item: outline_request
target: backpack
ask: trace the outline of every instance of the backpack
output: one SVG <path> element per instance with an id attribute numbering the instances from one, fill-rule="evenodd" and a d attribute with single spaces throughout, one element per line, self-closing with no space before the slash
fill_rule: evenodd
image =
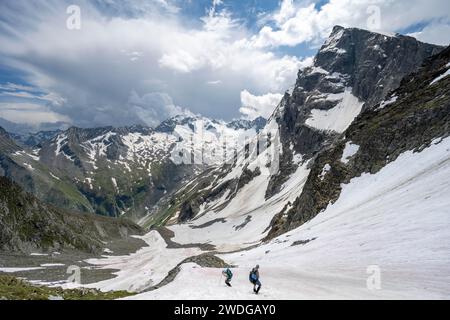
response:
<path id="1" fill-rule="evenodd" d="M 251 283 L 255 283 L 257 279 L 256 271 L 255 273 L 252 269 L 252 272 L 251 270 L 249 276 L 249 280 Z"/>
<path id="2" fill-rule="evenodd" d="M 230 279 L 231 279 L 233 275 L 232 271 L 228 268 L 227 269 L 223 271 L 224 275 Z"/>

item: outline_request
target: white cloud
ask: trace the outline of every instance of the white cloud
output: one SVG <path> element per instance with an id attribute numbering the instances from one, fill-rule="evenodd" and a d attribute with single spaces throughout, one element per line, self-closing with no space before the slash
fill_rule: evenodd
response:
<path id="1" fill-rule="evenodd" d="M 443 23 L 434 23 L 427 26 L 421 31 L 415 33 L 409 34 L 409 35 L 414 37 L 424 42 L 428 42 L 436 44 L 448 46 L 450 43 L 450 23 L 447 24 Z"/>
<path id="2" fill-rule="evenodd" d="M 65 122 L 70 123 L 70 119 L 67 117 L 54 112 L 50 110 L 46 107 L 38 104 L 24 103 L 0 103 L 0 118 L 2 118 L 15 123 L 25 123 L 34 125 L 38 125 L 42 123 L 48 123 Z"/>
<path id="3" fill-rule="evenodd" d="M 218 85 L 222 83 L 222 81 L 220 80 L 210 80 L 212 81 L 208 81 L 206 82 L 210 85 Z"/>
<path id="4" fill-rule="evenodd" d="M 265 94 L 260 96 L 253 95 L 246 90 L 241 92 L 241 105 L 240 111 L 245 118 L 252 120 L 260 116 L 261 116 L 267 119 L 271 116 L 274 110 L 281 100 L 283 96 L 282 94 L 272 93 Z"/>
<path id="5" fill-rule="evenodd" d="M 155 126 L 159 124 L 159 119 L 167 119 L 174 116 L 182 114 L 187 115 L 193 115 L 189 111 L 175 105 L 174 104 L 170 96 L 164 93 L 156 92 L 146 94 L 141 97 L 134 91 L 132 91 L 128 102 L 127 108 L 138 116 L 141 121 L 149 126 Z"/>
<path id="6" fill-rule="evenodd" d="M 251 35 L 242 22 L 235 20 L 229 11 L 217 9 L 218 2 L 201 20 L 201 26 L 190 27 L 176 15 L 169 15 L 151 11 L 149 16 L 141 17 L 138 13 L 131 18 L 117 14 L 106 17 L 88 2 L 82 2 L 82 29 L 78 31 L 68 31 L 57 11 L 65 12 L 63 2 L 47 0 L 38 12 L 26 6 L 26 2 L 18 0 L 0 15 L 9 19 L 9 25 L 16 29 L 16 34 L 5 32 L 0 33 L 0 58 L 9 65 L 27 74 L 26 81 L 44 92 L 52 92 L 61 97 L 58 104 L 49 106 L 53 111 L 68 117 L 78 126 L 125 125 L 144 119 L 146 123 L 161 121 L 175 110 L 171 106 L 181 106 L 210 117 L 230 119 L 239 115 L 240 92 L 245 88 L 253 92 L 283 92 L 295 82 L 297 72 L 304 62 L 299 58 L 249 46 L 245 40 Z M 146 93 L 163 92 L 173 100 L 167 111 L 154 113 L 144 108 L 138 107 L 126 110 L 130 95 L 134 90 L 143 98 Z M 116 6 L 114 10 L 121 11 L 120 1 L 113 1 Z M 211 84 L 220 78 L 220 86 Z M 149 121 L 151 115 L 156 118 Z"/>
<path id="7" fill-rule="evenodd" d="M 9 82 L 5 83 L 7 84 L 0 84 L 0 90 L 11 91 L 21 90 L 24 91 L 29 91 L 34 92 L 39 90 L 33 87 L 27 86 L 26 86 Z"/>
<path id="8" fill-rule="evenodd" d="M 50 105 L 58 107 L 58 106 L 62 106 L 66 101 L 65 99 L 54 93 L 42 94 L 38 94 L 33 92 L 25 91 L 5 91 L 0 93 L 0 96 L 7 97 L 12 97 L 28 99 L 32 99 L 44 101 L 50 104 Z M 17 88 L 24 87 L 19 85 L 20 86 L 16 86 Z M 34 90 L 33 88 L 30 89 Z"/>
<path id="9" fill-rule="evenodd" d="M 281 25 L 291 18 L 296 14 L 297 9 L 295 5 L 293 0 L 286 0 L 281 2 L 279 11 L 274 14 L 273 15 L 273 20 L 277 22 L 278 25 Z"/>
<path id="10" fill-rule="evenodd" d="M 422 22 L 445 20 L 441 28 L 447 30 L 450 19 L 450 2 L 446 0 L 432 0 L 428 1 L 418 0 L 398 0 L 394 1 L 378 0 L 331 0 L 326 4 L 319 8 L 313 3 L 309 4 L 305 1 L 295 2 L 291 0 L 283 0 L 279 11 L 272 15 L 272 19 L 275 23 L 275 27 L 264 26 L 257 35 L 253 36 L 250 40 L 251 45 L 260 48 L 282 46 L 280 45 L 294 46 L 304 42 L 321 42 L 330 32 L 333 26 L 340 25 L 347 27 L 358 27 L 375 31 L 401 31 Z M 450 36 L 437 37 L 434 33 L 427 33 L 425 28 L 422 40 L 430 42 L 449 42 Z M 374 24 L 374 19 L 379 21 Z"/>
<path id="11" fill-rule="evenodd" d="M 163 68 L 167 68 L 176 71 L 184 73 L 188 73 L 198 69 L 204 65 L 204 61 L 201 60 L 193 56 L 188 52 L 184 50 L 177 50 L 179 51 L 169 54 L 164 54 L 159 61 L 159 65 Z"/>
<path id="12" fill-rule="evenodd" d="M 1 85 L 0 89 L 25 99 L 39 98 L 47 103 L 49 111 L 71 120 L 79 126 L 126 125 L 138 122 L 154 123 L 186 108 L 209 117 L 231 119 L 239 115 L 239 105 L 247 117 L 267 113 L 263 102 L 254 110 L 241 103 L 243 89 L 257 97 L 266 97 L 265 93 L 280 94 L 294 84 L 299 69 L 311 63 L 312 59 L 285 54 L 280 46 L 287 45 L 291 46 L 310 41 L 320 43 L 334 25 L 366 27 L 368 5 L 379 5 L 381 10 L 381 28 L 395 31 L 422 22 L 433 21 L 418 36 L 421 40 L 444 43 L 449 36 L 448 28 L 449 2 L 442 0 L 421 1 L 417 0 L 332 0 L 319 8 L 309 0 L 297 1 L 282 1 L 279 10 L 264 15 L 267 24 L 256 34 L 247 28 L 244 21 L 236 20 L 223 1 L 211 1 L 210 9 L 200 21 L 191 21 L 181 16 L 175 0 L 113 0 L 77 0 L 82 9 L 82 30 L 70 31 L 65 28 L 65 6 L 73 1 L 42 0 L 31 6 L 27 0 L 15 0 L 0 10 L 0 63 L 20 71 L 29 87 L 9 84 Z M 139 102 L 130 107 L 130 101 Z M 40 88 L 34 91 L 30 87 Z"/>

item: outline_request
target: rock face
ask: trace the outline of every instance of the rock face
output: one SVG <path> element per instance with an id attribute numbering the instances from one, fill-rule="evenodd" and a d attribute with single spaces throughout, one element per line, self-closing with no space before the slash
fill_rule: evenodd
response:
<path id="1" fill-rule="evenodd" d="M 0 250 L 28 252 L 35 250 L 41 250 L 45 251 L 52 250 L 71 249 L 89 252 L 98 252 L 103 246 L 102 241 L 124 238 L 133 234 L 139 234 L 143 231 L 135 224 L 122 219 L 115 219 L 97 216 L 92 214 L 85 214 L 67 211 L 43 204 L 34 196 L 25 192 L 16 184 L 4 177 L 0 177 Z"/>
<path id="2" fill-rule="evenodd" d="M 313 66 L 300 71 L 292 94 L 286 94 L 279 109 L 277 110 L 283 143 L 293 143 L 294 150 L 305 155 L 312 155 L 325 138 L 317 135 L 342 133 L 363 109 L 369 109 L 380 102 L 390 91 L 398 87 L 403 77 L 409 74 L 419 67 L 426 58 L 441 51 L 442 47 L 422 43 L 413 38 L 399 35 L 391 37 L 359 29 L 335 27 L 330 37 L 321 48 L 314 60 Z"/>
<path id="3" fill-rule="evenodd" d="M 283 155 L 281 161 L 284 168 L 280 174 L 274 177 L 267 194 L 269 198 L 278 188 L 293 171 L 288 169 L 291 156 L 289 150 L 301 154 L 305 160 L 313 157 L 319 150 L 345 131 L 362 110 L 371 109 L 375 105 L 381 102 L 390 91 L 398 87 L 402 78 L 417 69 L 426 58 L 441 51 L 443 47 L 422 43 L 413 38 L 399 35 L 393 37 L 354 28 L 347 29 L 337 26 L 315 57 L 313 66 L 300 71 L 293 92 L 285 95 L 275 115 L 280 126 L 281 142 L 283 146 L 290 146 Z"/>
<path id="4" fill-rule="evenodd" d="M 433 143 L 439 143 L 440 139 L 447 137 L 450 133 L 450 77 L 442 77 L 450 68 L 450 46 L 440 53 L 425 60 L 424 64 L 415 72 L 405 77 L 401 82 L 399 88 L 390 93 L 384 100 L 360 114 L 347 130 L 334 141 L 332 145 L 323 149 L 317 154 L 309 176 L 302 193 L 295 202 L 290 210 L 280 213 L 272 219 L 271 229 L 268 239 L 295 228 L 314 217 L 339 198 L 341 185 L 349 182 L 352 178 L 357 177 L 364 173 L 374 174 L 389 163 L 395 160 L 402 153 L 409 150 L 419 151 Z"/>
<path id="5" fill-rule="evenodd" d="M 353 95 L 366 103 L 365 107 L 369 108 L 378 103 L 394 88 L 398 87 L 402 78 L 415 70 L 428 57 L 439 52 L 443 47 L 422 43 L 411 37 L 401 35 L 389 36 L 354 28 L 346 29 L 336 26 L 329 38 L 320 50 L 315 59 L 315 65 L 333 73 L 339 73 L 349 78 L 343 83 L 347 87 L 351 87 Z"/>

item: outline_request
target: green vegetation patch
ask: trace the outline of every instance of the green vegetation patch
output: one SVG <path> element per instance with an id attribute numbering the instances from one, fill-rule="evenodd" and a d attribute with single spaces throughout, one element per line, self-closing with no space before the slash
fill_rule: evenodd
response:
<path id="1" fill-rule="evenodd" d="M 134 294 L 126 291 L 118 291 L 102 292 L 98 290 L 85 288 L 75 289 L 49 288 L 45 286 L 33 285 L 23 280 L 7 275 L 0 275 L 0 300 L 70 300 L 111 300 L 126 297 Z"/>

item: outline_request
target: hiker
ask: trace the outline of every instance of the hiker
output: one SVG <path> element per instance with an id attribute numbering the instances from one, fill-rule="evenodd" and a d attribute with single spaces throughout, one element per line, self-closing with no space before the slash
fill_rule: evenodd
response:
<path id="1" fill-rule="evenodd" d="M 251 271 L 249 277 L 250 282 L 254 285 L 254 286 L 253 290 L 255 294 L 258 294 L 261 287 L 261 283 L 259 280 L 259 265 L 256 265 Z"/>
<path id="2" fill-rule="evenodd" d="M 233 275 L 232 271 L 228 268 L 224 270 L 223 269 L 222 273 L 225 277 L 226 278 L 225 280 L 225 284 L 230 287 L 231 287 L 231 282 L 230 284 Z"/>

